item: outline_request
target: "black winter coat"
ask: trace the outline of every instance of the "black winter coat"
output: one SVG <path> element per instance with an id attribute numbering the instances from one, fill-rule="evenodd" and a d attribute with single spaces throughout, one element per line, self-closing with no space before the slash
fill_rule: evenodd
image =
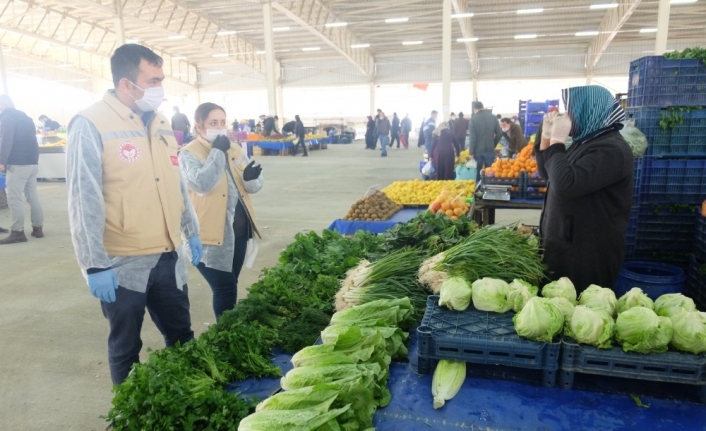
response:
<path id="1" fill-rule="evenodd" d="M 629 223 L 633 190 L 634 159 L 631 150 L 616 127 L 605 130 L 585 143 L 571 146 L 567 151 L 564 145 L 554 145 L 543 151 L 539 151 L 540 138 L 534 148 L 540 174 L 548 180 L 548 189 L 541 216 L 540 229 L 544 251 L 544 261 L 547 266 L 549 278 L 553 280 L 566 276 L 575 284 L 578 293 L 593 284 L 613 289 L 624 258 L 625 248 L 624 236 Z"/>
<path id="2" fill-rule="evenodd" d="M 36 130 L 33 120 L 23 112 L 12 108 L 6 108 L 0 115 L 0 165 L 37 165 L 39 156 L 39 148 L 36 136 Z"/>

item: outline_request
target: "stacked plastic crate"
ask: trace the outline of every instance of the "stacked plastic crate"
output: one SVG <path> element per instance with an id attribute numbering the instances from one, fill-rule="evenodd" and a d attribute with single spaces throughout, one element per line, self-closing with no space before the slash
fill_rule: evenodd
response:
<path id="1" fill-rule="evenodd" d="M 536 133 L 540 124 L 543 120 L 544 115 L 550 107 L 558 107 L 559 103 L 559 100 L 547 100 L 542 102 L 530 101 L 520 101 L 520 114 L 523 119 L 524 133 L 528 137 Z M 523 103 L 525 108 L 524 112 L 522 111 Z"/>
<path id="2" fill-rule="evenodd" d="M 628 101 L 628 115 L 647 138 L 649 146 L 645 157 L 636 160 L 635 173 L 635 187 L 631 219 L 626 239 L 627 247 L 626 257 L 632 259 L 657 260 L 687 268 L 694 243 L 695 223 L 699 206 L 706 197 L 706 66 L 698 59 L 669 60 L 661 56 L 649 56 L 631 62 Z"/>

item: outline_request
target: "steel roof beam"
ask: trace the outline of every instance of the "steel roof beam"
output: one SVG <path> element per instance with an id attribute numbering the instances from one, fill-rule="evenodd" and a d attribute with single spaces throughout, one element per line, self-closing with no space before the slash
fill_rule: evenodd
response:
<path id="1" fill-rule="evenodd" d="M 318 37 L 356 67 L 361 73 L 368 77 L 372 77 L 374 73 L 374 59 L 369 49 L 354 49 L 350 46 L 358 42 L 356 37 L 347 27 L 333 27 L 326 29 L 325 24 L 329 22 L 337 22 L 336 15 L 319 0 L 296 0 L 285 3 L 272 3 L 272 7 L 278 10 L 295 22 L 305 28 L 311 33 Z"/>
<path id="2" fill-rule="evenodd" d="M 619 0 L 618 7 L 610 9 L 607 11 L 598 28 L 599 34 L 593 38 L 588 47 L 586 67 L 587 71 L 587 76 L 591 76 L 600 59 L 622 27 L 637 8 L 642 0 Z"/>
<path id="3" fill-rule="evenodd" d="M 464 42 L 473 73 L 475 74 L 479 68 L 478 54 L 475 42 Z M 460 18 L 458 20 L 461 32 L 463 38 L 470 38 L 474 37 L 470 18 Z M 452 4 L 455 14 L 463 14 L 468 12 L 466 1 L 456 0 L 452 0 Z"/>

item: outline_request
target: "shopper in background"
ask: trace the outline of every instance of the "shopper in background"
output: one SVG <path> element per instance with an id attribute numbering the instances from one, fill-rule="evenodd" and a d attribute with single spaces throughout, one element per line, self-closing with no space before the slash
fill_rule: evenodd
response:
<path id="1" fill-rule="evenodd" d="M 451 112 L 449 121 L 447 122 L 448 128 L 452 133 L 453 134 L 456 118 L 457 120 L 456 114 L 453 112 Z"/>
<path id="2" fill-rule="evenodd" d="M 527 142 L 520 126 L 516 124 L 509 118 L 502 118 L 501 123 L 502 137 L 504 137 L 508 143 L 509 158 L 511 158 L 522 150 L 527 144 Z"/>
<path id="3" fill-rule="evenodd" d="M 174 113 L 171 122 L 171 126 L 173 131 L 181 131 L 183 134 L 183 142 L 188 143 L 191 139 L 191 125 L 188 118 L 185 114 L 181 113 L 179 107 L 174 106 L 173 109 Z"/>
<path id="4" fill-rule="evenodd" d="M 292 155 L 296 156 L 298 148 L 301 145 L 303 152 L 303 157 L 308 157 L 308 153 L 305 141 L 306 130 L 299 116 L 300 115 L 295 115 L 295 119 L 296 123 L 295 132 L 294 132 L 298 139 L 298 141 L 293 151 Z"/>
<path id="5" fill-rule="evenodd" d="M 436 127 L 436 119 L 439 113 L 435 110 L 433 110 L 429 119 L 426 120 L 422 129 L 422 133 L 424 134 L 424 143 L 425 149 L 428 155 L 431 156 L 432 135 Z"/>
<path id="6" fill-rule="evenodd" d="M 460 112 L 455 122 L 452 130 L 454 134 L 454 144 L 457 156 L 459 156 L 465 145 L 466 138 L 468 133 L 469 122 L 464 116 L 463 112 Z"/>
<path id="7" fill-rule="evenodd" d="M 58 122 L 51 119 L 47 116 L 46 115 L 42 115 L 39 117 L 39 121 L 43 124 L 43 130 L 46 131 L 56 131 L 61 128 L 61 126 Z"/>
<path id="8" fill-rule="evenodd" d="M 290 121 L 285 124 L 282 128 L 282 134 L 286 136 L 287 136 L 294 133 L 296 126 L 296 121 Z"/>
<path id="9" fill-rule="evenodd" d="M 374 134 L 376 137 L 377 140 L 378 132 L 377 134 L 377 129 L 379 125 L 381 115 L 382 111 L 381 109 L 377 109 L 376 111 L 375 122 L 375 132 Z"/>
<path id="10" fill-rule="evenodd" d="M 366 132 L 365 137 L 366 145 L 365 149 L 369 149 L 374 150 L 376 146 L 377 139 L 375 135 L 376 123 L 372 116 L 367 116 L 368 122 L 367 121 Z"/>
<path id="11" fill-rule="evenodd" d="M 254 234 L 260 236 L 254 218 L 254 212 L 250 194 L 259 192 L 263 185 L 262 168 L 251 161 L 238 145 L 232 145 L 227 136 L 226 114 L 223 108 L 213 103 L 204 103 L 197 108 L 194 116 L 198 137 L 182 149 L 179 155 L 179 165 L 182 176 L 186 182 L 201 228 L 199 236 L 203 245 L 203 256 L 197 268 L 209 285 L 213 293 L 213 309 L 217 320 L 226 311 L 232 309 L 236 305 L 238 279 L 246 258 L 250 242 L 250 266 L 255 254 Z"/>
<path id="12" fill-rule="evenodd" d="M 522 126 L 521 125 L 521 124 L 517 116 L 512 116 L 512 123 L 515 124 Z"/>
<path id="13" fill-rule="evenodd" d="M 489 110 L 484 109 L 483 103 L 476 100 L 473 104 L 474 114 L 469 123 L 469 138 L 470 145 L 469 149 L 471 158 L 476 160 L 477 164 L 477 183 L 480 179 L 480 175 L 481 169 L 490 167 L 494 160 L 494 155 L 495 147 L 502 137 L 502 131 L 499 123 Z"/>
<path id="14" fill-rule="evenodd" d="M 385 113 L 381 111 L 379 115 L 378 123 L 377 128 L 377 133 L 381 146 L 381 157 L 387 157 L 387 148 L 389 141 L 389 137 L 391 126 L 389 119 L 385 115 Z"/>
<path id="15" fill-rule="evenodd" d="M 409 137 L 412 127 L 412 123 L 409 118 L 409 114 L 406 114 L 404 118 L 401 121 L 401 138 L 403 146 L 407 149 L 409 148 Z"/>
<path id="16" fill-rule="evenodd" d="M 420 127 L 419 130 L 418 144 L 418 148 L 424 147 L 425 145 L 425 137 L 424 128 L 426 124 L 427 119 L 423 119 Z"/>
<path id="17" fill-rule="evenodd" d="M 201 260 L 202 247 L 199 237 L 199 225 L 178 167 L 178 145 L 168 119 L 156 111 L 164 99 L 162 58 L 148 48 L 135 44 L 127 44 L 118 48 L 110 59 L 114 86 L 101 100 L 75 116 L 68 127 L 67 173 L 69 220 L 73 244 L 79 265 L 87 280 L 90 293 L 100 300 L 103 313 L 109 323 L 108 354 L 112 382 L 117 385 L 125 380 L 133 364 L 137 363 L 142 345 L 140 334 L 146 308 L 168 347 L 193 339 L 189 309 L 187 278 L 182 238 L 186 238 L 193 255 L 191 262 L 196 266 Z"/>
<path id="18" fill-rule="evenodd" d="M 396 140 L 397 142 L 397 146 L 396 148 L 400 149 L 400 120 L 396 113 L 393 113 L 393 117 L 391 125 L 391 136 L 390 147 L 394 147 L 393 146 Z"/>
<path id="19" fill-rule="evenodd" d="M 632 200 L 634 159 L 630 148 L 619 132 L 625 117 L 624 111 L 608 90 L 599 86 L 581 86 L 563 90 L 563 100 L 568 114 L 550 113 L 545 116 L 541 135 L 534 147 L 540 174 L 548 179 L 549 185 L 540 222 L 540 234 L 543 240 L 544 258 L 551 280 L 566 276 L 573 282 L 579 293 L 592 284 L 612 288 L 617 279 L 624 257 L 625 247 L 624 233 L 628 226 Z M 564 143 L 569 135 L 573 138 L 573 143 L 567 151 Z"/>
<path id="20" fill-rule="evenodd" d="M 454 135 L 450 130 L 446 122 L 442 122 L 433 132 L 433 140 L 430 157 L 432 161 L 435 171 L 436 180 L 455 180 L 455 160 Z"/>
<path id="21" fill-rule="evenodd" d="M 251 129 L 249 125 L 247 120 L 242 120 L 239 122 L 238 120 L 234 120 L 232 124 L 233 130 L 235 132 L 239 132 L 250 133 Z"/>
<path id="22" fill-rule="evenodd" d="M 497 114 L 496 117 L 497 121 L 500 122 L 502 118 L 502 115 L 501 114 Z"/>
<path id="23" fill-rule="evenodd" d="M 270 136 L 273 132 L 277 134 L 281 133 L 277 130 L 276 122 L 279 118 L 276 114 L 274 117 L 270 116 L 266 117 L 263 121 L 264 136 Z"/>
<path id="24" fill-rule="evenodd" d="M 24 199 L 29 203 L 32 228 L 31 236 L 38 238 L 43 238 L 43 224 L 44 220 L 43 211 L 37 194 L 37 182 L 39 151 L 36 135 L 35 125 L 32 119 L 23 112 L 16 109 L 12 100 L 6 95 L 0 95 L 0 171 L 6 172 L 6 186 L 7 200 L 12 216 L 12 223 L 9 236 L 0 241 L 0 245 L 12 244 L 28 241 L 25 234 Z"/>

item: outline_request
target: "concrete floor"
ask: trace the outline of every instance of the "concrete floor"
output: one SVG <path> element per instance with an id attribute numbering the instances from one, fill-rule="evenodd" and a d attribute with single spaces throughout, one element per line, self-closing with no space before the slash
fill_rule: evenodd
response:
<path id="1" fill-rule="evenodd" d="M 44 182 L 39 184 L 39 194 L 45 213 L 45 240 L 30 239 L 28 243 L 4 246 L 0 250 L 0 430 L 16 431 L 35 430 L 103 430 L 105 423 L 101 416 L 107 413 L 111 400 L 111 384 L 107 364 L 107 323 L 102 315 L 98 300 L 91 296 L 76 263 L 69 234 L 66 205 L 67 194 L 64 182 Z M 331 145 L 328 150 L 311 152 L 309 158 L 277 157 L 259 157 L 265 179 L 265 188 L 253 198 L 259 222 L 264 234 L 255 268 L 241 273 L 239 297 L 243 297 L 246 288 L 257 279 L 260 269 L 274 265 L 280 252 L 292 239 L 295 233 L 310 229 L 319 231 L 344 214 L 352 203 L 374 185 L 383 187 L 396 180 L 412 179 L 419 176 L 418 168 L 422 153 L 416 146 L 408 151 L 391 149 L 387 158 L 381 158 L 378 151 L 365 151 L 360 140 L 351 145 Z M 210 290 L 198 272 L 190 267 L 190 295 L 193 330 L 199 335 L 213 320 Z M 508 223 L 520 220 L 528 224 L 538 225 L 539 210 L 497 211 L 496 223 Z M 147 318 L 143 330 L 143 359 L 147 348 L 158 349 L 163 347 L 162 338 L 152 322 Z M 10 227 L 10 215 L 7 209 L 0 212 L 0 227 Z"/>

